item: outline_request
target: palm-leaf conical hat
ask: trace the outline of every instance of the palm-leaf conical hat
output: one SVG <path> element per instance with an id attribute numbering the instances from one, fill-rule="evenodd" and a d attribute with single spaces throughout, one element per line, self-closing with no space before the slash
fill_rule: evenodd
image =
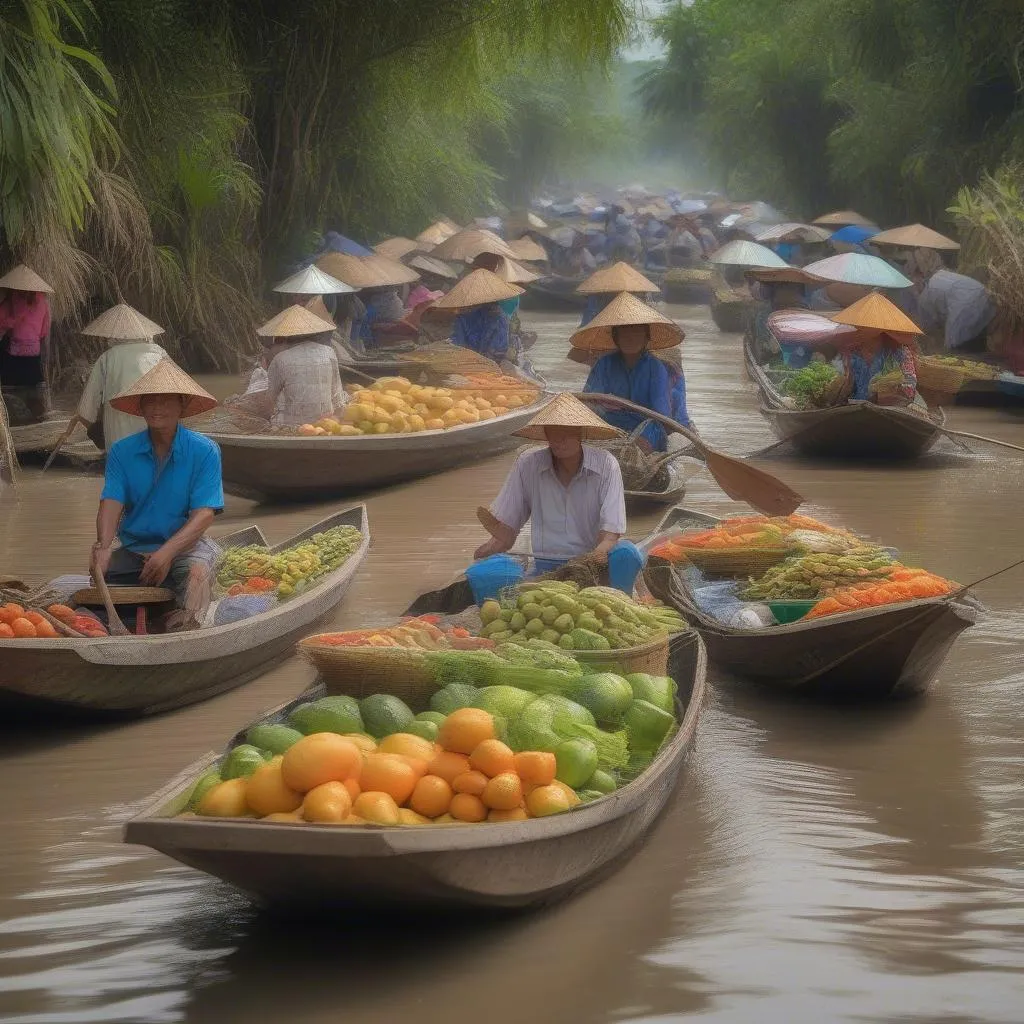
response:
<path id="1" fill-rule="evenodd" d="M 556 396 L 522 428 L 514 432 L 515 435 L 532 440 L 546 441 L 545 427 L 571 427 L 582 429 L 582 440 L 608 440 L 621 436 L 622 432 L 604 421 L 595 413 L 571 394 L 563 393 Z"/>
<path id="2" fill-rule="evenodd" d="M 871 237 L 871 244 L 890 245 L 908 249 L 923 248 L 952 251 L 960 249 L 960 244 L 936 231 L 921 224 L 917 223 L 883 231 Z"/>
<path id="3" fill-rule="evenodd" d="M 573 348 L 594 352 L 615 350 L 613 327 L 648 324 L 650 338 L 649 345 L 650 350 L 667 349 L 680 344 L 686 336 L 680 326 L 630 293 L 624 291 L 614 299 L 586 325 L 573 333 L 570 340 Z"/>
<path id="4" fill-rule="evenodd" d="M 136 341 L 148 339 L 163 333 L 164 329 L 127 304 L 121 303 L 107 310 L 83 328 L 81 333 L 85 335 L 124 341 Z"/>
<path id="5" fill-rule="evenodd" d="M 289 307 L 258 328 L 256 332 L 260 337 L 279 338 L 286 338 L 307 336 L 326 333 L 334 330 L 334 324 L 322 318 L 303 306 L 297 304 Z"/>
<path id="6" fill-rule="evenodd" d="M 278 293 L 298 295 L 300 294 L 317 295 L 350 293 L 356 290 L 353 286 L 335 278 L 315 265 L 316 264 L 312 264 L 274 286 L 273 290 Z"/>
<path id="7" fill-rule="evenodd" d="M 915 322 L 886 297 L 878 292 L 873 292 L 831 317 L 834 322 L 864 329 L 907 334 L 920 335 L 924 333 Z"/>
<path id="8" fill-rule="evenodd" d="M 629 264 L 619 261 L 612 265 L 598 270 L 585 279 L 575 290 L 580 294 L 588 295 L 593 294 L 626 292 L 643 294 L 660 293 L 660 288 Z"/>
<path id="9" fill-rule="evenodd" d="M 54 289 L 34 271 L 25 264 L 19 264 L 0 278 L 0 289 L 4 289 L 33 292 L 53 293 Z"/>
<path id="10" fill-rule="evenodd" d="M 446 309 L 462 309 L 504 301 L 522 294 L 525 290 L 516 285 L 508 283 L 490 271 L 480 268 L 471 273 L 454 285 L 446 295 L 436 301 L 433 308 Z"/>
<path id="11" fill-rule="evenodd" d="M 131 386 L 113 398 L 109 403 L 114 409 L 135 416 L 142 416 L 141 401 L 144 396 L 167 394 L 177 394 L 187 399 L 181 416 L 190 417 L 209 411 L 218 405 L 218 401 L 170 359 L 163 359 Z"/>

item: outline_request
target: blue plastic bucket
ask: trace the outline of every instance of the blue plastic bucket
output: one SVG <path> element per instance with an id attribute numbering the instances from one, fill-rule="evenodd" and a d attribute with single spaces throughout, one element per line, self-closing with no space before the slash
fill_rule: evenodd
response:
<path id="1" fill-rule="evenodd" d="M 479 605 L 488 599 L 497 597 L 504 588 L 514 586 L 523 581 L 524 573 L 522 565 L 515 559 L 507 555 L 494 555 L 475 563 L 468 568 L 465 573 L 473 594 L 475 602 Z"/>

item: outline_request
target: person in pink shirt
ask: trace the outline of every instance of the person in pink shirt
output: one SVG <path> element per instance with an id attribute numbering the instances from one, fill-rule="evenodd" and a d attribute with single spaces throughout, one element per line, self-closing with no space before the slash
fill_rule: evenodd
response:
<path id="1" fill-rule="evenodd" d="M 0 279 L 0 383 L 8 396 L 18 398 L 25 404 L 31 417 L 38 421 L 48 413 L 48 389 L 45 382 L 45 359 L 51 320 L 47 293 L 52 292 L 52 287 L 25 265 L 19 265 Z M 12 414 L 14 420 L 22 418 Z"/>

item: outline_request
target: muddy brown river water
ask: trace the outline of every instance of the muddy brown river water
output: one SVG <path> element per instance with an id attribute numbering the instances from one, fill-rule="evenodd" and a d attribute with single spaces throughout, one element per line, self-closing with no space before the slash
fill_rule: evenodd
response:
<path id="1" fill-rule="evenodd" d="M 0 1021 L 32 1024 L 83 1022 L 449 1022 L 485 1016 L 490 1024 L 665 1021 L 689 1018 L 715 1022 L 1024 1022 L 1024 795 L 1024 571 L 1016 570 L 978 589 L 990 616 L 959 639 L 929 696 L 911 703 L 857 709 L 795 704 L 712 674 L 712 695 L 687 774 L 655 832 L 632 860 L 600 885 L 550 910 L 509 919 L 395 920 L 383 914 L 305 924 L 265 916 L 225 886 L 147 850 L 121 845 L 119 828 L 140 801 L 259 712 L 300 692 L 312 675 L 295 659 L 234 692 L 182 711 L 134 723 L 85 727 L 0 725 Z M 966 583 L 1020 557 L 1024 455 L 979 445 L 971 458 L 944 444 L 914 466 L 857 466 L 807 462 L 781 451 L 760 462 L 809 498 L 804 510 L 900 548 L 908 560 Z M 482 538 L 473 510 L 497 492 L 511 455 L 367 496 L 374 546 L 335 621 L 340 628 L 395 616 L 420 592 L 449 581 Z M 0 500 L 0 568 L 36 581 L 85 568 L 100 480 L 63 470 L 29 470 L 17 501 Z M 742 370 L 740 338 L 717 333 L 704 307 L 672 307 L 688 332 L 684 352 L 691 415 L 709 441 L 737 453 L 753 451 L 772 441 Z M 564 359 L 571 314 L 525 314 L 541 337 L 533 353 L 539 369 L 558 385 L 578 384 L 584 370 Z M 263 507 L 231 497 L 218 530 L 257 519 L 272 540 L 322 518 L 329 506 Z M 1024 444 L 1024 419 L 1004 410 L 952 409 L 950 425 Z M 702 474 L 689 489 L 688 503 L 717 513 L 739 510 Z M 630 521 L 633 537 L 648 532 L 654 516 Z M 233 381 L 205 381 L 225 394 Z"/>

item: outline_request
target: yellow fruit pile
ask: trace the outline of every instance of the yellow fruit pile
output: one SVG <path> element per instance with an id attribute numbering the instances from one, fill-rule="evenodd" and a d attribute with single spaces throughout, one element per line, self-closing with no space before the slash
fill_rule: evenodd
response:
<path id="1" fill-rule="evenodd" d="M 314 424 L 304 424 L 298 430 L 299 434 L 306 436 L 413 433 L 428 430 L 440 430 L 488 420 L 533 403 L 539 395 L 538 389 L 522 386 L 516 391 L 503 392 L 470 387 L 457 389 L 417 385 L 402 377 L 383 377 L 369 387 L 350 385 L 351 399 L 340 418 L 325 418 Z"/>
<path id="2" fill-rule="evenodd" d="M 519 821 L 566 811 L 580 802 L 576 792 L 555 778 L 556 759 L 553 753 L 534 751 L 515 753 L 495 736 L 495 721 L 488 712 L 466 707 L 447 716 L 438 733 L 438 744 L 409 733 L 395 733 L 377 742 L 363 734 L 313 733 L 294 743 L 285 753 L 259 766 L 247 777 L 229 779 L 214 786 L 198 801 L 199 816 L 260 818 L 267 821 L 345 825 L 414 825 Z"/>

